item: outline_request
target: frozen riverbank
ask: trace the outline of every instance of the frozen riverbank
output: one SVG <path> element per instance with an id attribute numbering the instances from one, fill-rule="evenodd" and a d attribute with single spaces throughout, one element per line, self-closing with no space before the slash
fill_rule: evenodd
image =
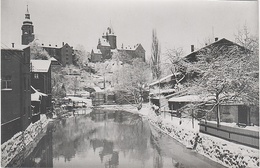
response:
<path id="1" fill-rule="evenodd" d="M 41 115 L 40 120 L 34 123 L 31 123 L 24 132 L 19 132 L 15 134 L 12 138 L 5 142 L 1 145 L 1 167 L 5 167 L 18 155 L 23 152 L 30 153 L 27 149 L 31 147 L 36 141 L 41 139 L 43 133 L 44 134 L 46 132 L 48 121 L 49 123 L 50 119 L 47 119 L 45 115 Z"/>

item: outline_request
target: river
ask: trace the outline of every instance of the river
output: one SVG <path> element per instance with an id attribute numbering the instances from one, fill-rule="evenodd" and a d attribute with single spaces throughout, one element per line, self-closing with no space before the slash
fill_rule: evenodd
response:
<path id="1" fill-rule="evenodd" d="M 82 167 L 93 168 L 153 168 L 167 168 L 171 167 L 182 168 L 224 168 L 224 167 L 188 149 L 167 135 L 161 132 L 149 124 L 149 122 L 138 115 L 124 111 L 102 110 L 95 109 L 90 114 L 77 115 L 66 118 L 53 121 L 49 126 L 45 136 L 40 140 L 30 155 L 25 158 L 19 167 L 45 167 L 78 168 Z"/>

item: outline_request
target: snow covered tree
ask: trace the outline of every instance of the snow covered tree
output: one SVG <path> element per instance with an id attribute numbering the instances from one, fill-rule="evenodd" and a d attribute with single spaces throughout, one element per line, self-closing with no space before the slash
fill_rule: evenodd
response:
<path id="1" fill-rule="evenodd" d="M 75 50 L 74 63 L 72 63 L 80 68 L 82 68 L 88 63 L 88 59 L 90 58 L 90 53 L 88 53 L 82 45 L 78 45 Z"/>
<path id="2" fill-rule="evenodd" d="M 119 62 L 121 61 L 122 63 L 131 64 L 132 64 L 133 58 L 133 56 L 129 54 L 124 50 L 119 50 L 118 52 L 114 52 L 112 56 L 112 60 Z"/>
<path id="3" fill-rule="evenodd" d="M 155 29 L 153 29 L 152 34 L 152 42 L 151 57 L 151 61 L 150 65 L 152 70 L 154 80 L 155 79 L 159 79 L 161 75 L 161 64 L 160 66 L 161 61 L 160 54 L 161 54 L 160 52 L 160 48 L 159 41 L 157 37 L 157 34 Z"/>
<path id="4" fill-rule="evenodd" d="M 129 102 L 130 104 L 132 100 L 139 111 L 142 107 L 143 97 L 143 93 L 147 85 L 151 80 L 151 72 L 149 66 L 144 62 L 140 59 L 138 58 L 133 60 L 133 64 L 124 64 L 117 73 L 116 72 L 118 83 L 115 84 L 115 90 L 118 91 L 122 91 L 126 94 L 121 94 L 122 99 Z"/>
<path id="5" fill-rule="evenodd" d="M 201 105 L 208 103 L 212 104 L 212 108 L 208 110 L 205 110 L 205 112 L 216 110 L 217 121 L 217 125 L 220 126 L 220 105 L 231 101 L 242 102 L 248 105 L 257 105 L 259 102 L 259 87 L 258 76 L 259 72 L 258 61 L 258 51 L 250 51 L 245 48 L 236 45 L 232 46 L 224 46 L 218 47 L 213 47 L 207 48 L 198 55 L 197 56 L 197 61 L 191 63 L 192 71 L 197 75 L 186 84 L 186 86 L 189 90 L 189 94 L 203 95 L 204 99 L 203 102 L 205 103 L 198 105 L 192 107 L 194 108 L 201 107 Z"/>
<path id="6" fill-rule="evenodd" d="M 46 60 L 50 59 L 50 57 L 47 51 L 44 50 L 37 41 L 32 41 L 34 42 L 30 43 L 30 49 L 31 55 L 31 59 L 36 60 Z"/>

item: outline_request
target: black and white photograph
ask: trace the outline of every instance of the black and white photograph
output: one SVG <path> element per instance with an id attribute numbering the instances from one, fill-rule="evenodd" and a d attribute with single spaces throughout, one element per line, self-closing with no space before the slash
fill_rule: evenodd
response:
<path id="1" fill-rule="evenodd" d="M 260 168 L 259 157 L 259 2 L 255 0 L 249 1 L 225 0 L 20 0 L 1 0 L 1 167 L 43 168 Z"/>

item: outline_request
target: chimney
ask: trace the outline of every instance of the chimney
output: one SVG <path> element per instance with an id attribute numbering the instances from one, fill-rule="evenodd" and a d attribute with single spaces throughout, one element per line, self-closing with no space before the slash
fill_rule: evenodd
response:
<path id="1" fill-rule="evenodd" d="M 218 41 L 218 37 L 215 37 L 215 42 Z"/>
<path id="2" fill-rule="evenodd" d="M 12 48 L 14 48 L 14 43 L 12 43 Z"/>
<path id="3" fill-rule="evenodd" d="M 64 46 L 64 42 L 62 42 L 62 46 Z"/>
<path id="4" fill-rule="evenodd" d="M 195 51 L 194 50 L 194 45 L 191 45 L 191 52 Z"/>

